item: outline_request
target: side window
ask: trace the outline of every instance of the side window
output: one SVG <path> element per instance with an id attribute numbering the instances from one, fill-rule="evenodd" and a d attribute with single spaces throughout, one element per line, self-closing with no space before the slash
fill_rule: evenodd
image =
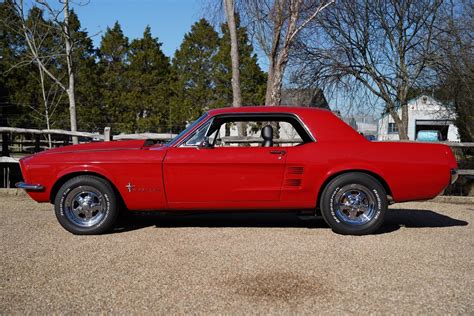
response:
<path id="1" fill-rule="evenodd" d="M 279 122 L 279 133 L 278 133 L 276 141 L 279 145 L 280 146 L 284 147 L 293 146 L 299 145 L 303 143 L 302 139 L 295 128 L 291 123 L 287 122 Z"/>
<path id="2" fill-rule="evenodd" d="M 223 122 L 214 127 L 216 131 L 210 131 L 209 138 L 210 143 L 214 145 L 214 147 L 260 147 L 265 143 L 262 135 L 262 129 L 269 124 L 273 133 L 272 147 L 282 147 L 295 146 L 304 143 L 298 132 L 292 124 L 286 121 L 265 120 L 253 120 L 245 121 L 239 120 Z"/>

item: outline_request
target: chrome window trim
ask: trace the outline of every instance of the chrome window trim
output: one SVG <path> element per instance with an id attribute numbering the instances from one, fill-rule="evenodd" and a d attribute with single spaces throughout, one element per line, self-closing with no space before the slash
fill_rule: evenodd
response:
<path id="1" fill-rule="evenodd" d="M 305 122 L 299 117 L 299 115 L 292 113 L 289 114 L 292 115 L 293 115 L 302 126 L 306 133 L 309 135 L 313 142 L 317 142 L 316 138 L 315 138 L 310 130 L 307 126 Z"/>
<path id="2" fill-rule="evenodd" d="M 182 140 L 178 141 L 173 147 L 191 148 L 195 148 L 199 147 L 194 145 L 192 146 L 180 146 L 184 143 L 195 133 L 198 129 L 209 121 L 212 121 L 208 128 L 207 133 L 211 125 L 213 120 L 217 117 L 222 116 L 233 116 L 231 115 L 240 116 L 238 115 L 245 116 L 260 115 L 265 116 L 280 115 L 292 117 L 296 119 L 296 120 L 307 134 L 312 142 L 318 142 L 314 136 L 311 131 L 307 126 L 305 122 L 300 118 L 300 116 L 294 113 L 288 112 L 240 112 L 235 113 L 225 113 L 219 114 L 212 116 L 208 116 L 207 120 L 205 120 L 198 126 L 187 134 L 183 136 Z"/>
<path id="3" fill-rule="evenodd" d="M 221 116 L 231 116 L 233 115 L 250 116 L 254 115 L 259 116 L 257 115 L 266 116 L 278 116 L 278 115 L 291 117 L 295 119 L 301 126 L 306 133 L 313 142 L 317 141 L 305 123 L 300 117 L 300 116 L 294 113 L 290 112 L 242 112 L 240 113 L 225 113 L 213 116 L 213 118 Z"/>

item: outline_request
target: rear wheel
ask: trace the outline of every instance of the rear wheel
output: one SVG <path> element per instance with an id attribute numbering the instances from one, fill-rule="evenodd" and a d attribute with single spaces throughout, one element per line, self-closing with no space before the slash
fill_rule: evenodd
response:
<path id="1" fill-rule="evenodd" d="M 86 235 L 87 234 L 99 234 L 111 229 L 115 222 L 118 214 L 118 206 L 114 191 L 111 185 L 105 180 L 98 177 L 85 175 L 76 177 L 69 180 L 60 187 L 55 199 L 55 213 L 59 222 L 65 229 L 74 234 Z"/>
<path id="2" fill-rule="evenodd" d="M 373 177 L 367 174 L 358 172 L 342 174 L 330 181 L 323 191 L 320 206 L 323 218 L 335 233 L 354 235 L 361 235 L 373 233 L 380 227 L 383 221 L 388 205 L 386 193 L 382 185 Z"/>

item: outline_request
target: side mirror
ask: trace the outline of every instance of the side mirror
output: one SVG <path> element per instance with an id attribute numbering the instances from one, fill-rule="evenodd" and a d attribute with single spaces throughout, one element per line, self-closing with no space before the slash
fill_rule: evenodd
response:
<path id="1" fill-rule="evenodd" d="M 201 148 L 213 148 L 212 144 L 210 144 L 209 139 L 210 138 L 206 136 L 205 138 L 204 136 L 204 140 L 200 143 L 198 147 Z"/>

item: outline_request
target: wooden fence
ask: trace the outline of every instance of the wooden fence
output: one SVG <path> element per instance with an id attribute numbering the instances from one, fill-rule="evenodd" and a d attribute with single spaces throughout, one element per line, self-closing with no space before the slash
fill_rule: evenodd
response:
<path id="1" fill-rule="evenodd" d="M 1 157 L 10 157 L 12 152 L 23 153 L 36 153 L 50 148 L 59 147 L 71 144 L 71 137 L 75 136 L 79 137 L 80 142 L 101 141 L 123 140 L 130 139 L 153 139 L 159 142 L 164 142 L 173 138 L 177 134 L 163 133 L 122 134 L 116 135 L 112 135 L 110 127 L 105 127 L 103 134 L 86 132 L 74 132 L 56 129 L 52 130 L 42 129 L 44 130 L 6 127 L 0 127 L 2 147 Z M 51 140 L 45 137 L 48 135 L 53 136 Z M 11 137 L 15 134 L 17 137 Z"/>

